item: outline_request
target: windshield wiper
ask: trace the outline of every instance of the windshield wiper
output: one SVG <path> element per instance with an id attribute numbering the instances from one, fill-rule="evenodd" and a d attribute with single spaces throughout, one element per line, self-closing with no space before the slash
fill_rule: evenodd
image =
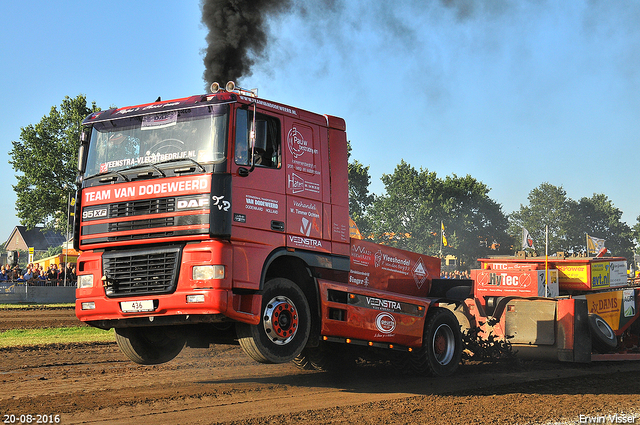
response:
<path id="1" fill-rule="evenodd" d="M 191 158 L 186 157 L 188 158 L 176 158 L 157 163 L 158 164 L 165 164 L 175 162 L 185 161 L 189 161 L 194 164 L 200 168 L 202 172 L 206 172 L 206 170 L 203 165 Z"/>
<path id="2" fill-rule="evenodd" d="M 164 177 L 166 177 L 166 173 L 157 166 L 161 164 L 166 164 L 174 162 L 188 161 L 199 167 L 202 172 L 206 172 L 206 168 L 198 162 L 191 158 L 176 158 L 153 164 L 151 163 L 140 164 L 117 171 L 113 170 L 106 173 L 98 173 L 85 178 L 87 180 L 102 176 L 100 179 L 101 183 L 117 180 L 118 175 L 128 182 L 132 180 L 122 172 L 128 172 L 139 168 L 150 167 L 159 172 Z M 173 170 L 177 173 L 191 171 L 189 170 Z"/>
<path id="3" fill-rule="evenodd" d="M 163 176 L 161 177 L 166 177 L 166 174 L 159 168 L 155 165 L 151 163 L 147 163 L 143 164 L 140 164 L 127 168 L 121 171 L 130 171 L 135 169 L 147 167 L 151 167 L 157 171 Z"/>
<path id="4" fill-rule="evenodd" d="M 123 178 L 125 181 L 129 182 L 130 180 L 127 176 L 118 171 L 114 170 L 113 170 L 106 173 L 101 173 L 95 174 L 85 178 L 85 180 L 89 180 L 97 177 L 101 177 L 99 181 L 102 183 L 117 180 L 118 176 Z"/>

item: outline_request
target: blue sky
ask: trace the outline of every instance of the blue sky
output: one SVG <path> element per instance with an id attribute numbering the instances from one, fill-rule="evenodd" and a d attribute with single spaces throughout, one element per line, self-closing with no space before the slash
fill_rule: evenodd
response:
<path id="1" fill-rule="evenodd" d="M 623 220 L 633 227 L 640 212 L 637 150 L 640 134 L 640 2 L 522 0 L 450 1 L 423 0 L 323 2 L 319 0 L 295 3 L 290 12 L 270 21 L 271 38 L 265 56 L 257 59 L 252 74 L 239 81 L 243 87 L 259 89 L 259 96 L 316 112 L 345 117 L 354 158 L 371 167 L 371 192 L 382 194 L 381 174 L 391 173 L 402 158 L 414 167 L 437 172 L 439 176 L 468 174 L 492 188 L 489 194 L 508 213 L 528 204 L 527 194 L 544 182 L 563 187 L 572 200 L 603 192 L 623 214 Z M 0 22 L 0 150 L 8 158 L 12 140 L 19 140 L 20 128 L 38 122 L 66 97 L 84 94 L 102 108 L 133 105 L 205 92 L 203 54 L 207 30 L 201 23 L 200 0 L 169 1 L 155 0 L 92 2 L 34 0 L 4 4 Z M 0 188 L 3 203 L 0 213 L 0 239 L 5 240 L 19 222 L 15 215 L 14 171 L 6 161 L 0 164 L 5 183 Z"/>

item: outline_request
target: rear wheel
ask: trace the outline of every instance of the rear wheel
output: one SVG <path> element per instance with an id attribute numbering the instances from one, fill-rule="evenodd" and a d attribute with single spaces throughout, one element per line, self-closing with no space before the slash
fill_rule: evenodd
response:
<path id="1" fill-rule="evenodd" d="M 186 342 L 186 334 L 179 328 L 147 327 L 140 328 L 116 328 L 115 330 L 117 343 L 122 352 L 131 360 L 139 364 L 146 365 L 150 365 L 164 363 L 170 361 L 180 353 Z"/>
<path id="2" fill-rule="evenodd" d="M 258 325 L 239 323 L 236 328 L 240 344 L 245 353 L 255 360 L 262 363 L 284 363 L 292 360 L 301 353 L 307 342 L 310 331 L 310 310 L 305 296 L 301 289 L 290 280 L 282 278 L 275 278 L 266 283 L 262 298 L 261 320 Z"/>
<path id="3" fill-rule="evenodd" d="M 413 369 L 417 372 L 434 376 L 448 376 L 454 373 L 459 366 L 462 354 L 462 339 L 459 324 L 455 316 L 451 311 L 441 308 L 432 308 L 430 312 L 425 328 L 422 348 L 411 353 L 410 360 Z"/>

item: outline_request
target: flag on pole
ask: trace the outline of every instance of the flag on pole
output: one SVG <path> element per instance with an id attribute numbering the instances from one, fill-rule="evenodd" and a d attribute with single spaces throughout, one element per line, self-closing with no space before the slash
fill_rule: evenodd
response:
<path id="1" fill-rule="evenodd" d="M 75 210 L 76 198 L 69 195 L 68 210 L 68 216 L 70 220 L 74 220 L 73 219 L 75 215 Z"/>
<path id="2" fill-rule="evenodd" d="M 448 244 L 447 238 L 446 237 L 445 228 L 443 223 L 441 220 L 441 226 L 442 238 L 442 242 L 443 246 L 447 246 Z"/>
<path id="3" fill-rule="evenodd" d="M 358 227 L 354 220 L 352 220 L 350 216 L 349 218 L 350 236 L 350 237 L 356 239 L 363 239 Z"/>
<path id="4" fill-rule="evenodd" d="M 533 240 L 527 229 L 523 228 L 522 249 L 531 249 L 535 250 Z"/>
<path id="5" fill-rule="evenodd" d="M 588 254 L 596 254 L 600 252 L 604 247 L 605 249 L 605 239 L 602 239 L 590 236 L 587 233 L 587 246 Z"/>

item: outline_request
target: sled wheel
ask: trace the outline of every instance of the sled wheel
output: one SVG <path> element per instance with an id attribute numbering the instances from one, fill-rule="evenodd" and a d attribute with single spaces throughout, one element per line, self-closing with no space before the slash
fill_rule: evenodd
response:
<path id="1" fill-rule="evenodd" d="M 266 283 L 262 296 L 261 320 L 258 325 L 239 323 L 236 328 L 240 344 L 245 353 L 255 360 L 262 363 L 284 363 L 292 360 L 301 353 L 307 342 L 310 331 L 310 310 L 305 296 L 299 287 L 289 280 L 282 278 L 275 278 Z"/>
<path id="2" fill-rule="evenodd" d="M 599 353 L 607 353 L 615 349 L 618 343 L 616 335 L 610 325 L 600 316 L 592 312 L 588 317 L 591 332 L 592 346 L 595 351 Z"/>
<path id="3" fill-rule="evenodd" d="M 184 346 L 186 341 L 186 337 L 181 329 L 176 328 L 148 327 L 140 328 L 115 328 L 117 344 L 121 350 L 129 359 L 138 364 L 147 365 L 159 364 L 167 362 L 173 359 L 180 353 Z"/>
<path id="4" fill-rule="evenodd" d="M 421 373 L 426 373 L 433 376 L 448 376 L 454 373 L 459 366 L 462 354 L 462 339 L 458 322 L 455 316 L 451 311 L 441 308 L 431 308 L 425 327 L 423 342 L 423 347 L 419 350 L 411 355 L 411 363 L 415 371 Z"/>

